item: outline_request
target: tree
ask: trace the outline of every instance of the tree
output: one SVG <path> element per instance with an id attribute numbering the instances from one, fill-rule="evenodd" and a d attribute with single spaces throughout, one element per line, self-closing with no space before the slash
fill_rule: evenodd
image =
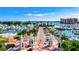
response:
<path id="1" fill-rule="evenodd" d="M 68 36 L 67 36 L 64 34 L 60 36 L 60 39 L 63 40 L 69 40 Z"/>
<path id="2" fill-rule="evenodd" d="M 79 51 L 79 41 L 77 40 L 72 40 L 72 42 L 71 40 L 72 44 L 73 48 L 72 46 L 71 51 Z"/>
<path id="3" fill-rule="evenodd" d="M 65 41 L 61 44 L 61 48 L 65 50 L 63 51 L 70 51 L 73 46 L 72 45 L 70 42 L 71 41 Z"/>
<path id="4" fill-rule="evenodd" d="M 18 35 L 17 35 L 13 38 L 19 40 L 20 40 L 20 36 Z"/>
<path id="5" fill-rule="evenodd" d="M 61 48 L 65 51 L 79 51 L 79 41 L 77 40 L 67 40 L 69 41 L 65 41 L 61 44 Z"/>
<path id="6" fill-rule="evenodd" d="M 54 34 L 54 30 L 53 30 L 50 28 L 48 28 L 49 33 Z"/>
<path id="7" fill-rule="evenodd" d="M 2 31 L 0 29 L 0 34 L 2 34 Z"/>
<path id="8" fill-rule="evenodd" d="M 30 21 L 26 23 L 27 25 L 32 23 Z"/>
<path id="9" fill-rule="evenodd" d="M 37 31 L 34 27 L 30 32 L 35 36 L 37 33 Z"/>
<path id="10" fill-rule="evenodd" d="M 24 29 L 22 30 L 16 34 L 21 35 L 27 34 L 26 33 L 26 29 Z"/>

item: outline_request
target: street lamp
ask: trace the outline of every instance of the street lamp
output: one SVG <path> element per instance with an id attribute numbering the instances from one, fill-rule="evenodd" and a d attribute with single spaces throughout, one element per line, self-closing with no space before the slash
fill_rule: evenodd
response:
<path id="1" fill-rule="evenodd" d="M 21 37 L 20 45 L 20 49 L 22 49 L 23 45 L 23 36 L 21 34 L 20 38 Z"/>

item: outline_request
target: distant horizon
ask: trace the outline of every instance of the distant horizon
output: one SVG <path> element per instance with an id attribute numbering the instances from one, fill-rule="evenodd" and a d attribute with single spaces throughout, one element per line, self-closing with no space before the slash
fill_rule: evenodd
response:
<path id="1" fill-rule="evenodd" d="M 39 21 L 0 21 L 1 22 L 41 22 Z M 59 21 L 61 20 L 57 20 L 55 21 Z M 52 20 L 51 19 L 51 21 L 52 21 Z M 43 22 L 43 21 L 42 20 L 42 22 Z"/>
<path id="2" fill-rule="evenodd" d="M 23 21 L 21 22 L 30 21 L 60 21 L 60 18 L 78 18 L 79 20 L 79 7 L 0 7 L 0 21 Z"/>

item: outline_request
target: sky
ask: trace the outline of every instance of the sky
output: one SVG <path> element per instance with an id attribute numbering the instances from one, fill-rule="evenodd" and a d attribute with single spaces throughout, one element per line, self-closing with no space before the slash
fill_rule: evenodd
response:
<path id="1" fill-rule="evenodd" d="M 79 7 L 0 7 L 0 21 L 59 21 L 61 17 L 62 18 L 71 18 L 69 17 L 73 18 L 74 17 L 79 18 Z"/>

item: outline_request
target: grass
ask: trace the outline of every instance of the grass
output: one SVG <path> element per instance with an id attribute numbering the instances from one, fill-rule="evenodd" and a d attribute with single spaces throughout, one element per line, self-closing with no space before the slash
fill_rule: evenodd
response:
<path id="1" fill-rule="evenodd" d="M 6 51 L 6 47 L 5 47 L 4 43 L 0 43 L 0 51 Z"/>
<path id="2" fill-rule="evenodd" d="M 7 41 L 9 39 L 5 38 L 0 38 L 0 42 Z"/>
<path id="3" fill-rule="evenodd" d="M 6 47 L 4 43 L 6 43 L 4 42 L 8 40 L 8 38 L 0 38 L 0 51 L 5 51 L 6 49 Z"/>

